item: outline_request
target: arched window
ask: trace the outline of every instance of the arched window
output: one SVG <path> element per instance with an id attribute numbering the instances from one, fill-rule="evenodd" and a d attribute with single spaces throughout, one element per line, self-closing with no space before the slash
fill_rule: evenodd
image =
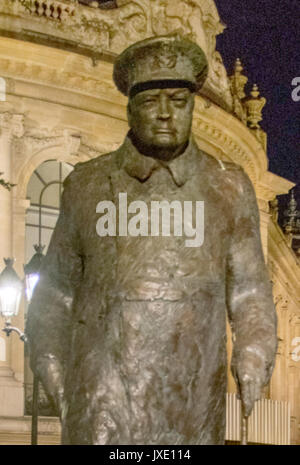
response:
<path id="1" fill-rule="evenodd" d="M 45 245 L 44 253 L 46 253 L 59 213 L 61 196 L 63 188 L 63 181 L 73 169 L 72 165 L 54 160 L 50 160 L 41 164 L 33 173 L 28 184 L 27 192 L 27 196 L 30 200 L 30 207 L 27 212 L 26 219 L 26 262 L 27 264 L 35 252 L 33 246 L 36 244 Z"/>

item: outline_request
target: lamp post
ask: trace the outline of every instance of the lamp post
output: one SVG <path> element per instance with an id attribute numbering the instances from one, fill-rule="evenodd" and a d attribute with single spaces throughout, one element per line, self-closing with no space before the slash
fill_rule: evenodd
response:
<path id="1" fill-rule="evenodd" d="M 36 285 L 39 280 L 39 273 L 42 262 L 44 258 L 43 251 L 45 247 L 44 245 L 41 245 L 41 229 L 39 226 L 39 244 L 33 246 L 36 252 L 31 259 L 27 265 L 24 265 L 24 269 L 26 286 L 25 290 L 28 304 L 30 303 L 34 290 Z M 37 444 L 38 428 L 38 404 L 39 382 L 38 378 L 34 373 L 33 383 L 32 406 L 32 418 L 31 441 L 32 446 Z"/>

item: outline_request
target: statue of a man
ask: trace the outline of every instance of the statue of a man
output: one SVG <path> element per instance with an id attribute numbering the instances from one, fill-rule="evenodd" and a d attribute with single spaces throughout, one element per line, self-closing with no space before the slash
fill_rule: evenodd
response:
<path id="1" fill-rule="evenodd" d="M 33 371 L 39 376 L 49 396 L 59 409 L 62 425 L 62 443 L 67 444 L 223 444 L 225 435 L 226 353 L 226 310 L 230 321 L 234 337 L 232 368 L 243 403 L 244 414 L 248 416 L 256 399 L 260 398 L 261 389 L 270 379 L 276 351 L 276 316 L 260 241 L 259 216 L 254 190 L 247 176 L 240 167 L 230 163 L 221 163 L 198 148 L 191 134 L 192 117 L 195 94 L 201 87 L 207 74 L 207 62 L 203 51 L 194 43 L 176 36 L 150 38 L 132 45 L 117 58 L 114 67 L 114 80 L 120 91 L 129 96 L 128 109 L 129 132 L 122 146 L 114 152 L 77 165 L 65 183 L 61 210 L 29 312 L 27 327 Z M 163 217 L 152 214 L 156 207 Z"/>

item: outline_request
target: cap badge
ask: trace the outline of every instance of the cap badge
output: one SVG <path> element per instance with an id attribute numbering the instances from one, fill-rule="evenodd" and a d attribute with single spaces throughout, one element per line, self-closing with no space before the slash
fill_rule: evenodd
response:
<path id="1" fill-rule="evenodd" d="M 159 68 L 166 68 L 171 69 L 175 67 L 177 63 L 177 55 L 173 52 L 172 54 L 172 52 L 167 44 L 164 44 L 164 45 L 160 51 L 160 53 L 154 57 L 154 64 L 153 62 L 154 67 Z"/>

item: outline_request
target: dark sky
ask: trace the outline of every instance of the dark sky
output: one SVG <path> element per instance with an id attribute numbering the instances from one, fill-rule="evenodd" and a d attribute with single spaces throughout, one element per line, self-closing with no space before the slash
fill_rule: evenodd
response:
<path id="1" fill-rule="evenodd" d="M 298 203 L 298 207 L 300 211 L 300 102 L 294 102 L 291 95 L 293 88 L 291 83 L 293 78 L 300 76 L 300 0 L 295 0 L 215 0 L 222 22 L 226 24 L 227 28 L 217 39 L 217 48 L 221 53 L 228 73 L 232 74 L 234 62 L 238 56 L 244 65 L 244 73 L 249 79 L 246 90 L 250 91 L 253 84 L 257 83 L 262 96 L 266 97 L 267 103 L 263 111 L 263 119 L 261 125 L 268 135 L 268 146 L 269 170 L 298 184 L 295 190 Z M 286 202 L 286 196 L 279 198 L 281 204 Z"/>

